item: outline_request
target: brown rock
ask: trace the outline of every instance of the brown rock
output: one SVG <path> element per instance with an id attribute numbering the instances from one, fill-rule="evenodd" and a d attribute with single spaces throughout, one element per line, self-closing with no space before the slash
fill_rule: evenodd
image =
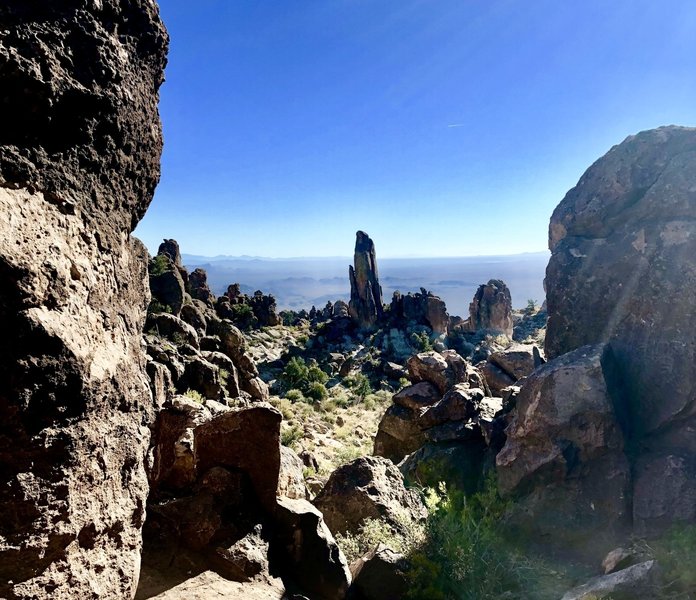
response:
<path id="1" fill-rule="evenodd" d="M 308 499 L 308 495 L 304 480 L 304 465 L 302 459 L 291 449 L 285 446 L 281 446 L 280 451 L 280 467 L 278 481 L 277 495 L 287 497 L 293 499 Z"/>
<path id="2" fill-rule="evenodd" d="M 398 393 L 393 396 L 393 402 L 408 409 L 415 410 L 429 406 L 439 401 L 441 396 L 437 388 L 432 384 L 428 382 L 421 382 L 402 389 Z"/>
<path id="3" fill-rule="evenodd" d="M 393 404 L 388 408 L 379 424 L 374 443 L 374 455 L 388 458 L 395 463 L 399 462 L 407 455 L 416 450 L 425 442 L 425 438 L 417 422 L 417 413 L 397 404 Z"/>
<path id="4" fill-rule="evenodd" d="M 161 255 L 149 262 L 149 285 L 153 300 L 159 304 L 166 311 L 168 311 L 175 316 L 179 315 L 181 309 L 184 303 L 185 293 L 185 287 L 184 282 L 180 273 L 173 262 L 165 255 Z M 162 273 L 155 269 L 155 265 L 161 264 L 163 258 L 166 265 L 166 267 Z M 155 307 L 154 303 L 151 310 Z"/>
<path id="5" fill-rule="evenodd" d="M 612 544 L 625 526 L 628 509 L 629 464 L 623 453 L 623 436 L 607 383 L 615 369 L 609 349 L 604 345 L 584 347 L 554 360 L 539 368 L 527 379 L 518 396 L 515 416 L 506 431 L 507 441 L 496 459 L 499 488 L 504 495 L 515 493 L 519 500 L 515 503 L 513 520 L 533 536 L 550 535 L 549 544 L 566 545 L 567 550 L 596 547 L 600 552 L 608 544 Z"/>
<path id="6" fill-rule="evenodd" d="M 477 367 L 482 374 L 493 395 L 501 396 L 504 390 L 508 388 L 515 383 L 516 380 L 506 373 L 492 362 L 485 361 L 477 364 Z"/>
<path id="7" fill-rule="evenodd" d="M 0 514 L 0 597 L 18 599 L 128 598 L 133 595 L 140 561 L 141 531 L 148 488 L 144 468 L 153 403 L 145 371 L 146 360 L 140 341 L 147 302 L 147 253 L 142 245 L 128 236 L 150 203 L 159 175 L 161 136 L 157 111 L 158 89 L 162 81 L 167 38 L 154 3 L 135 0 L 127 4 L 106 0 L 98 4 L 60 1 L 31 3 L 9 0 L 0 7 L 0 331 L 0 461 L 2 465 Z"/>
<path id="8" fill-rule="evenodd" d="M 401 600 L 407 596 L 409 585 L 407 574 L 409 566 L 408 562 L 404 556 L 390 549 L 385 544 L 381 544 L 350 566 L 353 578 L 351 590 L 355 595 L 356 600 Z"/>
<path id="9" fill-rule="evenodd" d="M 349 305 L 349 314 L 359 327 L 366 328 L 374 327 L 383 314 L 382 290 L 379 282 L 374 243 L 365 232 L 358 231 L 356 235 L 356 241 L 354 259 L 354 266 L 349 267 L 349 272 L 351 287 L 351 297 Z"/>
<path id="10" fill-rule="evenodd" d="M 549 227 L 549 247 L 552 252 L 546 276 L 547 300 L 549 318 L 545 344 L 548 357 L 553 358 L 583 345 L 609 341 L 624 377 L 636 434 L 648 434 L 675 420 L 696 413 L 693 367 L 696 357 L 692 333 L 696 327 L 693 293 L 696 284 L 696 128 L 662 127 L 629 137 L 592 165 L 554 211 Z"/>
<path id="11" fill-rule="evenodd" d="M 477 388 L 470 388 L 466 382 L 454 386 L 436 403 L 422 411 L 418 419 L 418 423 L 421 429 L 427 429 L 444 423 L 448 421 L 462 421 L 473 419 L 477 414 L 480 403 L 484 396 L 484 392 Z"/>
<path id="12" fill-rule="evenodd" d="M 203 472 L 214 466 L 220 466 L 245 472 L 250 478 L 255 492 L 262 506 L 270 511 L 274 510 L 280 467 L 280 423 L 283 417 L 276 409 L 264 404 L 257 404 L 252 407 L 228 412 L 196 428 L 195 433 L 196 455 L 196 465 L 198 472 Z"/>
<path id="13" fill-rule="evenodd" d="M 207 274 L 205 270 L 200 268 L 197 268 L 188 275 L 188 290 L 192 298 L 201 301 L 207 306 L 213 308 L 215 301 L 215 297 L 208 286 L 207 279 Z"/>
<path id="14" fill-rule="evenodd" d="M 389 459 L 374 456 L 359 458 L 336 469 L 331 475 L 322 490 L 313 501 L 314 505 L 322 512 L 327 525 L 333 534 L 356 533 L 367 518 L 384 519 L 393 527 L 398 530 L 402 529 L 404 521 L 415 521 L 425 518 L 426 514 L 425 508 L 417 492 L 408 490 L 404 487 L 403 477 L 399 470 Z"/>
<path id="15" fill-rule="evenodd" d="M 296 500 L 285 498 L 279 498 L 275 515 L 275 522 L 277 529 L 277 539 L 283 552 L 283 559 L 282 563 L 288 574 L 299 585 L 303 592 L 318 600 L 343 600 L 351 583 L 351 576 L 344 556 L 336 544 L 319 511 L 306 500 Z"/>
<path id="16" fill-rule="evenodd" d="M 518 380 L 531 374 L 537 366 L 534 354 L 535 345 L 515 343 L 504 350 L 492 353 L 489 360 L 514 380 L 513 383 Z"/>
<path id="17" fill-rule="evenodd" d="M 486 284 L 479 286 L 470 306 L 469 311 L 470 315 L 467 327 L 470 331 L 477 331 L 486 330 L 502 334 L 512 339 L 513 330 L 512 307 L 511 294 L 505 283 L 500 280 L 491 280 Z"/>

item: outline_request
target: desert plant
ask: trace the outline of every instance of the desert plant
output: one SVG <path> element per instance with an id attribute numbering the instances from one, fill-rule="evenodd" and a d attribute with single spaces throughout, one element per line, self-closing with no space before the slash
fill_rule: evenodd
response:
<path id="1" fill-rule="evenodd" d="M 320 402 L 328 398 L 328 392 L 324 384 L 318 381 L 314 381 L 309 383 L 306 390 L 306 397 L 311 399 L 315 402 Z"/>
<path id="2" fill-rule="evenodd" d="M 419 332 L 421 333 L 416 332 L 412 333 L 411 338 L 411 342 L 416 349 L 420 352 L 425 352 L 433 350 L 433 347 L 429 336 L 426 331 Z"/>
<path id="3" fill-rule="evenodd" d="M 297 425 L 293 425 L 282 430 L 280 438 L 281 444 L 288 447 L 294 447 L 299 440 L 303 437 L 304 433 L 303 429 Z"/>
<path id="4" fill-rule="evenodd" d="M 151 259 L 148 267 L 150 276 L 158 276 L 163 274 L 173 269 L 173 265 L 169 258 L 165 255 L 158 255 Z"/>
<path id="5" fill-rule="evenodd" d="M 365 398 L 368 394 L 373 393 L 369 379 L 363 373 L 357 373 L 343 379 L 343 384 L 352 390 L 353 394 L 361 400 Z"/>
<path id="6" fill-rule="evenodd" d="M 185 391 L 183 395 L 196 402 L 200 404 L 204 404 L 205 400 L 204 396 L 199 392 L 190 388 Z"/>

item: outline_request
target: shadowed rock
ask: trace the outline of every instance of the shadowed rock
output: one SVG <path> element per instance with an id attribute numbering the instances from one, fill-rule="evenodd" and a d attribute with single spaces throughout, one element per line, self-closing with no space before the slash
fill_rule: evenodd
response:
<path id="1" fill-rule="evenodd" d="M 362 328 L 369 328 L 374 327 L 383 314 L 382 290 L 379 282 L 374 243 L 366 233 L 358 231 L 356 235 L 356 242 L 354 258 L 354 266 L 349 267 L 349 273 L 351 288 L 351 297 L 349 305 L 349 313 L 353 320 Z"/>
<path id="2" fill-rule="evenodd" d="M 0 514 L 0 598 L 131 598 L 138 573 L 147 484 L 144 467 L 153 407 L 140 339 L 147 305 L 147 254 L 142 244 L 128 237 L 150 203 L 158 178 L 162 140 L 157 109 L 158 89 L 163 79 L 167 39 L 154 1 L 36 2 L 9 0 L 0 5 L 0 201 L 0 334 L 5 342 L 0 347 Z"/>

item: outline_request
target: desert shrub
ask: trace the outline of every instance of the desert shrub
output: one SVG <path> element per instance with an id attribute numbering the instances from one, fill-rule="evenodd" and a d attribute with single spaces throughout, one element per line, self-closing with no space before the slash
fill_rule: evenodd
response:
<path id="1" fill-rule="evenodd" d="M 420 332 L 421 333 L 416 332 L 412 333 L 411 338 L 411 342 L 416 349 L 420 352 L 425 352 L 433 350 L 433 347 L 428 334 L 424 331 Z"/>
<path id="2" fill-rule="evenodd" d="M 362 400 L 369 394 L 373 392 L 371 386 L 369 379 L 362 373 L 356 373 L 356 374 L 343 378 L 343 384 L 352 390 L 354 395 Z"/>
<path id="3" fill-rule="evenodd" d="M 205 400 L 204 396 L 199 392 L 195 390 L 191 389 L 187 389 L 183 395 L 188 398 L 200 404 L 203 404 Z"/>
<path id="4" fill-rule="evenodd" d="M 158 255 L 149 261 L 149 274 L 152 276 L 158 276 L 163 274 L 168 271 L 172 270 L 173 266 L 171 262 L 167 256 L 163 255 Z"/>
<path id="5" fill-rule="evenodd" d="M 153 298 L 150 303 L 147 310 L 148 314 L 153 314 L 164 313 L 171 314 L 173 311 L 171 306 L 164 304 Z"/>
<path id="6" fill-rule="evenodd" d="M 542 561 L 525 555 L 504 536 L 502 517 L 508 504 L 499 497 L 494 479 L 489 478 L 481 492 L 467 497 L 459 492 L 449 491 L 441 484 L 435 498 L 429 501 L 430 510 L 423 542 L 409 556 L 411 564 L 409 597 L 414 599 L 471 600 L 494 600 L 502 597 L 527 598 L 557 598 L 570 586 L 556 566 L 553 570 Z"/>
<path id="7" fill-rule="evenodd" d="M 307 365 L 301 357 L 294 357 L 290 359 L 283 372 L 281 378 L 287 389 L 286 398 L 291 398 L 287 395 L 294 390 L 293 396 L 296 401 L 303 399 L 296 396 L 298 390 L 304 398 L 308 398 L 316 402 L 320 402 L 328 397 L 328 392 L 324 384 L 328 381 L 328 375 L 315 364 Z"/>
<path id="8" fill-rule="evenodd" d="M 294 388 L 287 391 L 285 395 L 286 399 L 292 402 L 301 402 L 305 400 L 303 393 L 299 390 Z"/>
<path id="9" fill-rule="evenodd" d="M 536 312 L 537 308 L 537 304 L 536 300 L 532 299 L 528 299 L 527 304 L 523 312 L 528 316 L 532 315 Z"/>
<path id="10" fill-rule="evenodd" d="M 232 304 L 230 307 L 234 323 L 242 329 L 250 329 L 256 324 L 257 320 L 251 307 L 247 304 Z"/>
<path id="11" fill-rule="evenodd" d="M 297 425 L 293 425 L 282 430 L 280 438 L 281 444 L 288 447 L 294 447 L 299 440 L 303 437 L 304 433 L 303 429 Z"/>
<path id="12" fill-rule="evenodd" d="M 318 381 L 312 381 L 308 386 L 306 392 L 306 397 L 311 399 L 315 402 L 320 402 L 328 398 L 328 391 L 323 383 L 321 383 Z"/>
<path id="13" fill-rule="evenodd" d="M 669 582 L 665 591 L 665 597 L 692 597 L 683 595 L 696 590 L 696 525 L 681 524 L 671 528 L 659 539 L 651 543 L 649 547 L 663 569 L 665 574 L 665 581 Z"/>

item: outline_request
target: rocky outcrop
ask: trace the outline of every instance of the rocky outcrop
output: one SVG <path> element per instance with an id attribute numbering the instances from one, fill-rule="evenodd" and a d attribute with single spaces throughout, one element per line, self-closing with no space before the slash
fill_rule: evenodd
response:
<path id="1" fill-rule="evenodd" d="M 351 289 L 351 296 L 349 306 L 349 314 L 360 328 L 373 328 L 383 316 L 383 309 L 382 290 L 379 282 L 374 243 L 366 233 L 358 231 L 356 235 L 356 241 L 354 259 L 354 266 L 349 267 L 349 273 Z"/>
<path id="2" fill-rule="evenodd" d="M 534 536 L 548 536 L 550 546 L 579 551 L 605 553 L 630 524 L 630 465 L 624 453 L 624 436 L 611 392 L 616 370 L 616 366 L 610 349 L 604 345 L 582 347 L 539 368 L 529 377 L 518 395 L 515 416 L 506 431 L 507 442 L 496 458 L 499 488 L 503 494 L 517 496 L 512 521 L 525 532 Z"/>
<path id="3" fill-rule="evenodd" d="M 127 4 L 110 0 L 97 3 L 52 2 L 32 3 L 10 0 L 0 6 L 0 257 L 0 422 L 0 467 L 3 483 L 0 498 L 0 598 L 130 598 L 138 572 L 147 483 L 143 466 L 149 438 L 146 425 L 154 413 L 140 341 L 147 302 L 147 254 L 142 244 L 128 237 L 150 203 L 159 175 L 159 159 L 162 141 L 157 110 L 158 90 L 163 78 L 167 38 L 154 3 L 136 0 Z"/>
<path id="4" fill-rule="evenodd" d="M 408 561 L 403 555 L 392 550 L 382 543 L 377 547 L 351 565 L 351 572 L 353 576 L 353 584 L 351 588 L 351 600 L 401 600 L 407 596 L 409 589 L 409 583 L 407 574 L 409 567 Z"/>
<path id="5" fill-rule="evenodd" d="M 504 281 L 492 279 L 486 284 L 480 285 L 469 307 L 469 318 L 463 328 L 471 332 L 486 331 L 505 335 L 511 340 L 513 335 L 512 301 L 510 292 Z"/>
<path id="6" fill-rule="evenodd" d="M 694 415 L 695 382 L 691 375 L 696 353 L 691 334 L 696 324 L 693 294 L 696 282 L 696 128 L 666 127 L 632 136 L 611 150 L 590 168 L 554 211 L 549 227 L 549 246 L 552 252 L 546 276 L 549 321 L 546 339 L 546 353 L 552 358 L 586 344 L 610 341 L 631 396 L 635 427 L 647 434 Z"/>
<path id="7" fill-rule="evenodd" d="M 632 135 L 592 165 L 554 211 L 549 227 L 549 244 L 552 254 L 546 273 L 547 305 L 549 318 L 546 339 L 546 356 L 555 359 L 586 344 L 608 343 L 617 370 L 613 404 L 621 411 L 620 421 L 631 449 L 633 524 L 639 534 L 657 534 L 675 520 L 693 521 L 696 517 L 693 507 L 696 446 L 692 433 L 696 424 L 695 383 L 692 370 L 696 354 L 692 333 L 696 325 L 696 312 L 692 294 L 696 284 L 696 174 L 696 128 L 665 127 Z"/>
<path id="8" fill-rule="evenodd" d="M 442 299 L 421 287 L 420 293 L 410 293 L 403 295 L 399 292 L 394 292 L 390 307 L 390 319 L 403 328 L 408 323 L 425 325 L 438 335 L 447 333 L 450 319 L 445 303 Z"/>
<path id="9" fill-rule="evenodd" d="M 355 534 L 366 519 L 383 519 L 397 531 L 401 530 L 406 523 L 424 519 L 427 513 L 418 493 L 405 488 L 402 475 L 396 466 L 388 459 L 374 456 L 359 458 L 340 467 L 332 473 L 322 490 L 313 501 L 314 505 L 321 511 L 330 530 L 335 534 L 349 532 Z"/>

